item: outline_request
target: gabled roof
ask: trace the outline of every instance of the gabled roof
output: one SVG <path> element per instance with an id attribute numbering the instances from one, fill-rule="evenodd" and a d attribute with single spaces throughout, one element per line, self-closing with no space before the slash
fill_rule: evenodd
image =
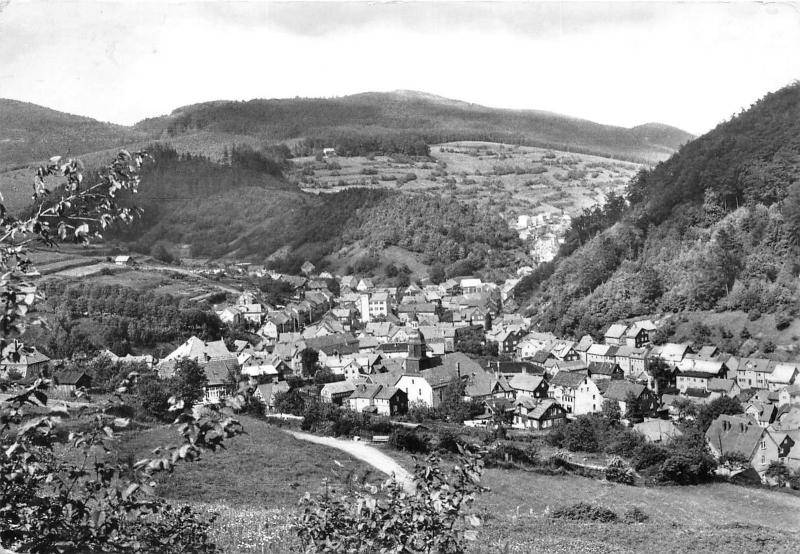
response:
<path id="1" fill-rule="evenodd" d="M 540 387 L 544 381 L 544 377 L 523 373 L 517 373 L 509 382 L 510 387 L 516 390 L 534 391 Z"/>
<path id="2" fill-rule="evenodd" d="M 765 430 L 747 417 L 736 415 L 721 415 L 712 422 L 706 433 L 706 438 L 709 444 L 722 454 L 742 454 L 747 460 L 751 459 Z"/>
<path id="3" fill-rule="evenodd" d="M 686 355 L 690 351 L 690 347 L 689 343 L 684 343 L 680 344 L 676 343 L 667 343 L 663 345 L 657 355 L 666 361 L 674 363 L 680 362 Z"/>
<path id="4" fill-rule="evenodd" d="M 2 352 L 2 358 L 0 365 L 12 364 L 27 365 L 31 365 L 50 361 L 51 359 L 37 350 L 35 347 L 25 347 L 21 342 L 14 340 L 5 347 Z M 18 358 L 15 361 L 13 358 L 15 352 Z"/>
<path id="5" fill-rule="evenodd" d="M 589 348 L 594 342 L 593 338 L 589 335 L 584 335 L 576 345 L 575 345 L 574 349 L 579 352 L 586 352 Z"/>
<path id="6" fill-rule="evenodd" d="M 198 361 L 203 361 L 207 358 L 212 360 L 233 358 L 234 354 L 229 351 L 222 340 L 216 341 L 203 341 L 196 336 L 192 336 L 186 341 L 162 360 L 162 364 L 166 361 L 174 361 L 183 358 L 189 358 Z"/>
<path id="7" fill-rule="evenodd" d="M 612 324 L 609 328 L 603 335 L 607 338 L 618 339 L 624 336 L 626 331 L 628 327 L 626 324 L 619 323 L 615 324 Z"/>
<path id="8" fill-rule="evenodd" d="M 542 399 L 533 410 L 528 413 L 528 419 L 540 419 L 546 415 L 548 411 L 551 407 L 555 406 L 562 409 L 554 399 L 546 399 Z"/>
<path id="9" fill-rule="evenodd" d="M 609 362 L 590 362 L 588 365 L 588 370 L 590 375 L 596 374 L 603 375 L 612 376 L 615 372 L 619 373 L 619 365 L 615 363 Z"/>
<path id="10" fill-rule="evenodd" d="M 763 373 L 772 373 L 771 361 L 769 359 L 759 358 L 739 358 L 736 370 L 739 371 L 751 371 Z"/>
<path id="11" fill-rule="evenodd" d="M 800 369 L 800 364 L 794 363 L 778 363 L 775 367 L 771 374 L 767 376 L 767 381 L 772 383 L 788 385 L 794 383 Z"/>
<path id="12" fill-rule="evenodd" d="M 632 393 L 638 399 L 646 389 L 644 385 L 623 380 L 611 380 L 606 390 L 603 395 L 605 399 L 609 399 L 619 401 L 626 401 L 628 395 Z"/>
<path id="13" fill-rule="evenodd" d="M 595 343 L 590 346 L 587 351 L 588 356 L 589 355 L 604 356 L 613 355 L 608 353 L 612 350 L 612 345 L 601 344 Z"/>
<path id="14" fill-rule="evenodd" d="M 321 394 L 335 394 L 346 393 L 354 391 L 356 387 L 354 383 L 348 380 L 344 380 L 346 381 L 341 381 L 328 383 L 323 386 L 321 390 Z"/>
<path id="15" fill-rule="evenodd" d="M 670 420 L 650 419 L 633 425 L 634 430 L 643 435 L 649 440 L 653 442 L 664 442 L 683 435 L 683 434 Z"/>
<path id="16" fill-rule="evenodd" d="M 733 390 L 736 385 L 736 381 L 732 379 L 727 379 L 713 378 L 708 381 L 707 387 L 709 391 L 718 392 L 723 392 L 727 394 Z"/>
<path id="17" fill-rule="evenodd" d="M 375 399 L 388 400 L 395 396 L 397 393 L 405 392 L 393 386 L 381 386 L 380 390 L 377 393 L 374 397 Z"/>
<path id="18" fill-rule="evenodd" d="M 55 381 L 60 385 L 77 385 L 80 380 L 90 379 L 88 375 L 84 371 L 76 370 L 69 370 L 58 373 L 55 377 Z"/>
<path id="19" fill-rule="evenodd" d="M 586 371 L 577 371 L 573 372 L 565 371 L 559 371 L 549 382 L 550 387 L 556 387 L 577 388 L 587 376 Z"/>

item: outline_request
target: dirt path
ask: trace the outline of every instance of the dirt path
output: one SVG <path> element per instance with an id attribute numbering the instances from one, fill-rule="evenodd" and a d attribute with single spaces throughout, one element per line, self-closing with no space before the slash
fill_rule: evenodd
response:
<path id="1" fill-rule="evenodd" d="M 393 459 L 376 448 L 360 442 L 319 436 L 301 432 L 289 431 L 295 438 L 327 446 L 341 450 L 381 471 L 387 475 L 394 475 L 398 482 L 402 483 L 405 489 L 410 492 L 414 491 L 413 476 Z"/>

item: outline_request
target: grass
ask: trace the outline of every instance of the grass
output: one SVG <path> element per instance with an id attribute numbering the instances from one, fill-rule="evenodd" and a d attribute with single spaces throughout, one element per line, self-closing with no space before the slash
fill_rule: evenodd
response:
<path id="1" fill-rule="evenodd" d="M 507 545 L 510 552 L 639 552 L 653 549 L 655 544 L 660 552 L 686 552 L 693 551 L 734 552 L 749 551 L 788 552 L 800 542 L 800 497 L 758 489 L 749 489 L 727 484 L 718 484 L 690 487 L 671 487 L 649 488 L 624 486 L 576 476 L 548 476 L 531 473 L 491 469 L 486 471 L 484 483 L 491 490 L 479 496 L 475 507 L 486 522 L 481 534 L 481 546 L 475 552 L 500 551 Z M 636 506 L 650 517 L 649 522 L 638 524 L 614 523 L 580 523 L 553 520 L 550 515 L 554 509 L 584 501 L 612 509 L 619 515 Z"/>
<path id="2" fill-rule="evenodd" d="M 354 475 L 361 479 L 373 477 L 373 473 L 369 467 L 343 453 L 318 445 L 298 440 L 279 429 L 259 420 L 244 416 L 241 420 L 247 434 L 231 440 L 227 449 L 205 455 L 199 462 L 180 465 L 174 473 L 161 479 L 156 492 L 167 499 L 183 502 L 196 502 L 244 507 L 290 508 L 295 506 L 306 491 L 317 492 L 324 490 L 324 481 L 332 490 L 347 486 L 349 476 Z M 120 456 L 131 452 L 136 456 L 146 456 L 157 445 L 177 444 L 178 438 L 175 429 L 167 426 L 160 426 L 144 432 L 134 434 L 121 443 Z"/>

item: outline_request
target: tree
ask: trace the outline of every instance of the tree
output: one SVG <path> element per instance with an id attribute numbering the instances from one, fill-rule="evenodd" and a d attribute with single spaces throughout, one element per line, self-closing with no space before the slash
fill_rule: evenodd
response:
<path id="1" fill-rule="evenodd" d="M 187 413 L 179 413 L 183 443 L 159 450 L 155 458 L 144 458 L 131 466 L 108 455 L 119 430 L 128 426 L 129 420 L 111 415 L 123 411 L 120 397 L 130 389 L 131 382 L 125 379 L 107 404 L 98 407 L 87 430 L 74 429 L 55 455 L 56 427 L 61 417 L 70 415 L 62 408 L 47 407 L 49 381 L 38 378 L 31 386 L 0 401 L 0 523 L 0 544 L 2 548 L 30 552 L 123 552 L 146 551 L 175 552 L 207 552 L 216 550 L 209 536 L 208 521 L 190 507 L 175 508 L 152 495 L 152 481 L 159 472 L 172 470 L 178 462 L 197 460 L 203 452 L 219 448 L 225 439 L 242 432 L 237 421 L 220 413 L 205 415 L 198 419 Z M 122 151 L 113 162 L 96 173 L 96 184 L 84 184 L 81 162 L 55 157 L 37 170 L 34 182 L 34 204 L 28 216 L 19 218 L 8 215 L 5 209 L 0 207 L 0 269 L 3 304 L 1 347 L 19 338 L 29 324 L 28 309 L 35 304 L 36 294 L 28 292 L 31 265 L 27 248 L 36 241 L 48 247 L 65 240 L 84 243 L 112 223 L 129 221 L 135 211 L 118 204 L 118 194 L 136 191 L 143 155 Z M 55 191 L 48 188 L 46 181 L 59 174 L 67 181 Z"/>
<path id="2" fill-rule="evenodd" d="M 278 412 L 300 416 L 304 414 L 305 406 L 305 400 L 301 394 L 297 389 L 293 389 L 287 392 L 280 392 L 275 395 L 275 407 Z"/>
<path id="3" fill-rule="evenodd" d="M 640 422 L 644 419 L 645 413 L 642 404 L 642 397 L 637 397 L 633 392 L 629 392 L 626 397 L 625 401 L 626 405 L 625 418 L 632 422 Z"/>
<path id="4" fill-rule="evenodd" d="M 313 378 L 317 370 L 317 366 L 319 358 L 319 352 L 309 346 L 301 352 L 301 358 L 303 375 Z"/>
<path id="5" fill-rule="evenodd" d="M 204 397 L 205 389 L 208 384 L 208 379 L 204 370 L 195 360 L 188 358 L 181 358 L 176 364 L 174 376 L 170 385 L 170 390 L 175 397 L 183 401 L 185 409 L 189 410 Z"/>
<path id="6" fill-rule="evenodd" d="M 170 264 L 174 262 L 175 260 L 174 256 L 167 250 L 163 243 L 159 242 L 153 246 L 151 250 L 150 255 L 154 258 L 165 263 Z"/>
<path id="7" fill-rule="evenodd" d="M 618 401 L 607 399 L 603 401 L 602 408 L 602 415 L 608 419 L 613 422 L 618 422 L 621 417 L 621 412 Z"/>
<path id="8" fill-rule="evenodd" d="M 594 425 L 591 417 L 584 415 L 578 417 L 566 426 L 563 431 L 563 447 L 571 451 L 596 452 L 599 446 L 595 431 Z"/>
<path id="9" fill-rule="evenodd" d="M 445 270 L 444 266 L 439 262 L 432 264 L 429 270 L 429 277 L 432 283 L 437 284 L 441 283 L 446 279 Z"/>
<path id="10" fill-rule="evenodd" d="M 702 405 L 699 409 L 697 417 L 695 421 L 697 428 L 703 433 L 705 433 L 713 421 L 721 415 L 733 415 L 743 413 L 743 409 L 740 402 L 736 399 L 725 396 L 721 396 L 707 404 Z"/>

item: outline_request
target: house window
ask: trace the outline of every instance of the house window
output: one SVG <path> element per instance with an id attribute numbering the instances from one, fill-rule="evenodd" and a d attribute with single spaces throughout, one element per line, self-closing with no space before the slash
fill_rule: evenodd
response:
<path id="1" fill-rule="evenodd" d="M 766 449 L 766 442 L 767 441 L 763 440 L 761 442 L 761 450 Z"/>
<path id="2" fill-rule="evenodd" d="M 761 464 L 765 464 L 765 457 L 763 454 L 761 457 Z"/>

